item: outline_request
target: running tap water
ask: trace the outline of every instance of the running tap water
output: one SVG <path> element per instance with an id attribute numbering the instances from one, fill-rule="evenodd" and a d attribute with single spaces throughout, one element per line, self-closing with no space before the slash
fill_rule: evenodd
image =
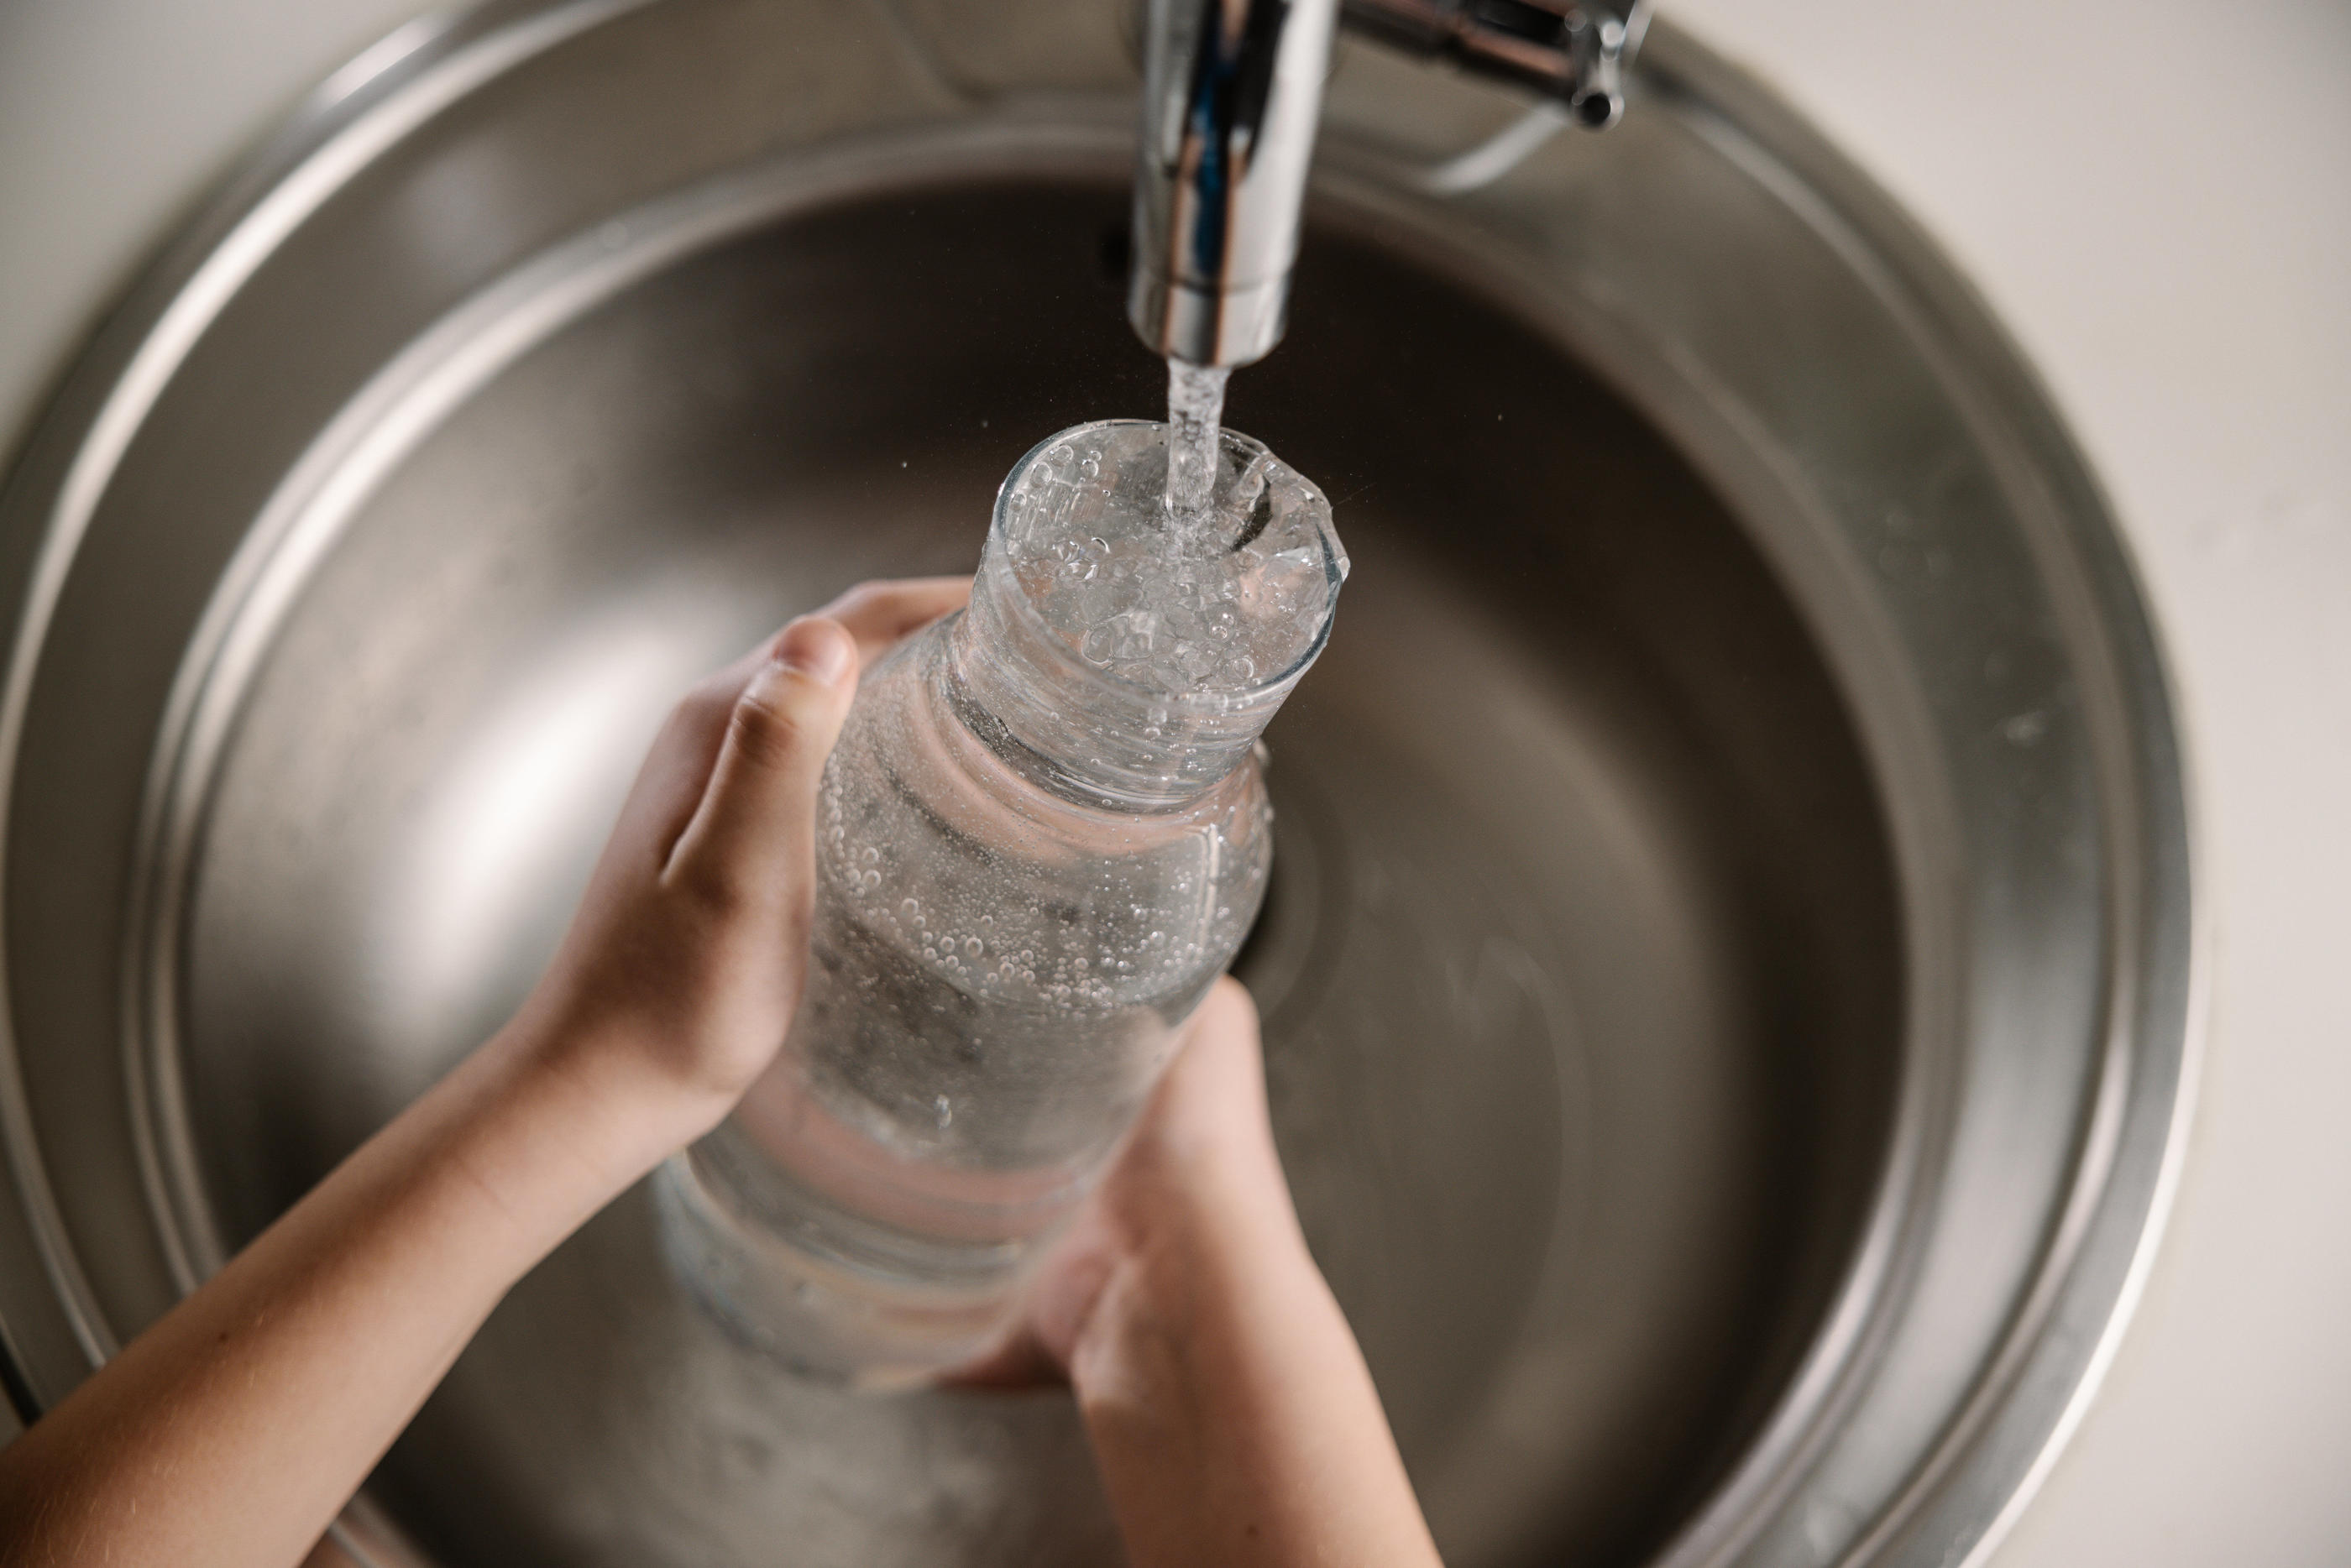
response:
<path id="1" fill-rule="evenodd" d="M 1169 376 L 1165 507 L 1180 530 L 1196 526 L 1209 504 L 1216 479 L 1218 441 L 1228 369 L 1192 365 L 1173 358 L 1168 360 Z"/>

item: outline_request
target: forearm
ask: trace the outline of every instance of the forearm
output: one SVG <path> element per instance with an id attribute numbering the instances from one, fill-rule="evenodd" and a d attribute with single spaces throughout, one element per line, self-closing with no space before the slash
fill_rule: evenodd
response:
<path id="1" fill-rule="evenodd" d="M 498 1299 L 527 1269 L 660 1155 L 661 1128 L 635 1124 L 621 1087 L 510 1033 L 487 1045 L 360 1149 L 222 1272 L 0 1456 L 0 1563 L 51 1565 L 109 1563 L 249 1565 L 298 1563 L 399 1432 Z"/>
<path id="2" fill-rule="evenodd" d="M 806 617 L 690 693 L 673 711 L 642 768 L 558 958 L 515 1022 L 364 1147 L 223 1271 L 0 1455 L 0 1568 L 126 1563 L 251 1568 L 298 1564 L 506 1291 L 565 1236 L 670 1151 L 714 1125 L 773 1055 L 798 1003 L 811 894 L 813 815 L 819 776 L 852 699 L 859 660 L 961 600 L 959 586 L 930 582 L 854 592 L 835 606 L 850 624 Z"/>
<path id="3" fill-rule="evenodd" d="M 1331 1564 L 1359 1568 L 1431 1568 L 1438 1562 L 1358 1347 L 1285 1208 L 1270 1212 L 1255 1201 L 1263 1188 L 1206 1199 L 1182 1224 L 1163 1226 L 1145 1252 L 1124 1261 L 1110 1277 L 1071 1358 L 1071 1372 L 1112 1500 L 1137 1568 L 1214 1562 L 1246 1568 Z"/>

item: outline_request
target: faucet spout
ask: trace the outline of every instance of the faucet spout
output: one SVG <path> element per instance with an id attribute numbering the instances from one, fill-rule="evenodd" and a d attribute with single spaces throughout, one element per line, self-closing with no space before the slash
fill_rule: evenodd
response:
<path id="1" fill-rule="evenodd" d="M 1134 207 L 1134 258 L 1128 305 L 1130 320 L 1146 346 L 1176 361 L 1228 369 L 1252 362 L 1271 349 L 1282 335 L 1306 180 L 1336 21 L 1338 0 L 1150 0 L 1146 16 L 1144 88 Z"/>
<path id="2" fill-rule="evenodd" d="M 1176 363 L 1223 369 L 1246 365 L 1266 355 L 1282 337 L 1306 182 L 1335 29 L 1342 20 L 1366 35 L 1416 54 L 1447 58 L 1470 71 L 1539 90 L 1586 130 L 1605 130 L 1622 118 L 1625 74 L 1646 30 L 1653 0 L 1145 0 L 1144 83 L 1134 190 L 1128 317 L 1145 345 Z"/>

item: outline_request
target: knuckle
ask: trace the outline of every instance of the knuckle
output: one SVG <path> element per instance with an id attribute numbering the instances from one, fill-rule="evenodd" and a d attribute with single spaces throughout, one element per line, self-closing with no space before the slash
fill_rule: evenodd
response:
<path id="1" fill-rule="evenodd" d="M 725 865 L 713 865 L 697 857 L 674 867 L 666 880 L 692 914 L 709 926 L 723 929 L 738 917 L 744 907 L 746 891 Z"/>
<path id="2" fill-rule="evenodd" d="M 789 764 L 802 749 L 803 727 L 798 715 L 762 683 L 755 683 L 736 701 L 728 722 L 728 742 L 746 763 L 758 768 L 778 768 Z"/>

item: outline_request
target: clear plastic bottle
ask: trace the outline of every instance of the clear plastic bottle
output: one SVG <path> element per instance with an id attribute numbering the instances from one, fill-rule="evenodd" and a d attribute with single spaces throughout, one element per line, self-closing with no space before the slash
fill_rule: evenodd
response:
<path id="1" fill-rule="evenodd" d="M 912 639 L 866 674 L 820 792 L 816 911 L 806 992 L 779 1058 L 723 1127 L 664 1168 L 657 1187 L 672 1262 L 732 1330 L 804 1370 L 875 1387 L 914 1381 L 981 1354 L 1006 1325 L 1029 1270 L 1113 1157 L 1170 1057 L 1176 1033 L 1236 951 L 1260 904 L 1271 854 L 1258 735 L 1323 646 L 1347 564 L 1322 492 L 1249 438 L 1223 431 L 1208 512 L 1178 522 L 1165 508 L 1165 426 L 1115 421 L 1067 431 L 1032 449 L 1003 483 L 969 610 Z"/>

